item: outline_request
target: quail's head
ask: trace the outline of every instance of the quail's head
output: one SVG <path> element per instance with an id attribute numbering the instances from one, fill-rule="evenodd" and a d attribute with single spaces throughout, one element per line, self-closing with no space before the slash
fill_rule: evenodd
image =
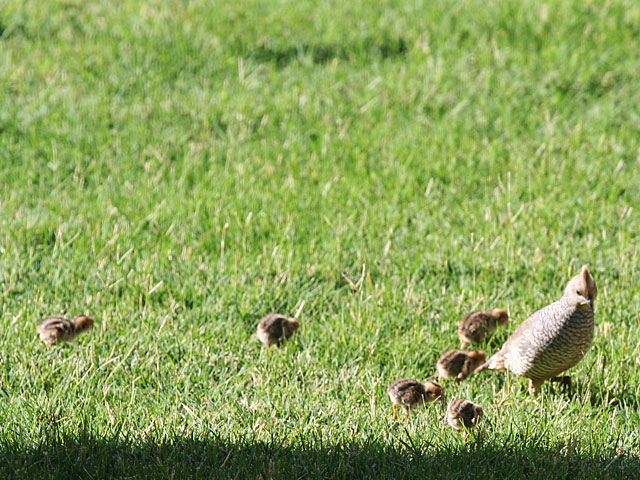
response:
<path id="1" fill-rule="evenodd" d="M 491 311 L 492 316 L 496 319 L 497 323 L 499 326 L 503 326 L 507 324 L 509 320 L 509 318 L 508 314 L 504 309 L 496 308 Z"/>
<path id="2" fill-rule="evenodd" d="M 431 381 L 427 381 L 424 383 L 425 395 L 425 401 L 429 402 L 437 400 L 444 400 L 444 388 L 439 384 L 435 382 Z"/>
<path id="3" fill-rule="evenodd" d="M 76 333 L 81 333 L 88 330 L 92 329 L 94 325 L 94 319 L 88 316 L 84 315 L 78 315 L 73 320 L 74 329 Z"/>
<path id="4" fill-rule="evenodd" d="M 486 352 L 483 350 L 473 350 L 468 352 L 468 357 L 474 361 L 474 363 L 480 364 L 485 362 L 486 360 Z"/>
<path id="5" fill-rule="evenodd" d="M 596 284 L 589 270 L 587 265 L 583 265 L 581 272 L 570 280 L 565 290 L 564 296 L 567 302 L 570 306 L 575 306 L 581 308 L 593 308 L 597 294 L 597 289 Z"/>
<path id="6" fill-rule="evenodd" d="M 298 330 L 299 326 L 299 320 L 295 318 L 289 318 L 288 320 L 288 324 L 292 331 L 295 332 Z"/>

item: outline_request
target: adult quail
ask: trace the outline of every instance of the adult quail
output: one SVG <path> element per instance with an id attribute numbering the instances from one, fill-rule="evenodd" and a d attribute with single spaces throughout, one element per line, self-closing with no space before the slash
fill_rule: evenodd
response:
<path id="1" fill-rule="evenodd" d="M 70 320 L 61 316 L 52 316 L 47 318 L 40 323 L 37 328 L 37 332 L 40 336 L 41 340 L 49 347 L 58 341 L 69 341 L 73 339 L 78 335 L 94 327 L 94 320 L 90 317 L 83 315 L 79 315 Z"/>
<path id="2" fill-rule="evenodd" d="M 479 311 L 473 312 L 465 316 L 461 321 L 458 328 L 458 334 L 462 344 L 462 348 L 465 348 L 473 343 L 479 343 L 483 340 L 487 333 L 495 333 L 498 325 L 503 326 L 507 324 L 509 319 L 507 312 L 502 309 L 497 308 L 490 311 Z"/>
<path id="3" fill-rule="evenodd" d="M 561 380 L 567 382 L 570 390 L 571 386 L 569 377 L 558 378 L 557 375 L 574 366 L 582 359 L 591 346 L 594 330 L 594 304 L 597 294 L 596 284 L 586 264 L 578 274 L 569 281 L 561 299 L 539 310 L 526 319 L 511 335 L 500 350 L 484 364 L 476 369 L 476 373 L 484 369 L 507 370 L 529 379 L 529 391 L 535 395 L 543 382 L 550 379 L 554 381 Z"/>
<path id="4" fill-rule="evenodd" d="M 296 318 L 291 318 L 275 313 L 271 313 L 262 318 L 259 323 L 257 329 L 257 336 L 268 348 L 272 345 L 280 346 L 286 340 L 292 337 L 299 327 L 299 322 Z"/>

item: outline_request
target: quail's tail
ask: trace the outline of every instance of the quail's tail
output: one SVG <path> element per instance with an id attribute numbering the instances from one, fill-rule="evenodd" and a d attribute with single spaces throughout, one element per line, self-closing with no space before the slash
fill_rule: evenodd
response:
<path id="1" fill-rule="evenodd" d="M 499 352 L 494 355 L 486 362 L 474 370 L 474 373 L 477 373 L 487 369 L 496 370 L 504 370 L 506 369 L 504 356 Z"/>

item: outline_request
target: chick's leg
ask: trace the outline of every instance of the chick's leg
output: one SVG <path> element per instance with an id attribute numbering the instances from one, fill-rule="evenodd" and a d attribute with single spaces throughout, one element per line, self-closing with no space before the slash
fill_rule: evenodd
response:
<path id="1" fill-rule="evenodd" d="M 393 407 L 393 418 L 396 419 L 398 418 L 397 413 L 397 406 L 394 402 Z"/>
<path id="2" fill-rule="evenodd" d="M 404 407 L 405 411 L 405 418 L 409 419 L 410 417 L 410 411 L 409 407 L 406 406 Z"/>

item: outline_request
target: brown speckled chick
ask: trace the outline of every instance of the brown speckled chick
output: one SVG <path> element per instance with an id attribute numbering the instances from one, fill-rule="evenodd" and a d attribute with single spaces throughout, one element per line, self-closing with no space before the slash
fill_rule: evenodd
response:
<path id="1" fill-rule="evenodd" d="M 537 394 L 542 383 L 547 380 L 564 380 L 571 387 L 569 377 L 556 377 L 561 373 L 577 364 L 591 347 L 594 330 L 594 305 L 597 294 L 596 283 L 585 264 L 579 274 L 572 278 L 567 285 L 561 299 L 537 311 L 527 318 L 511 335 L 499 351 L 484 364 L 476 369 L 476 372 L 486 369 L 507 370 L 529 379 L 529 389 L 532 394 Z"/>
<path id="2" fill-rule="evenodd" d="M 461 321 L 458 328 L 458 334 L 462 344 L 463 349 L 474 343 L 480 343 L 488 333 L 495 333 L 498 325 L 503 326 L 507 324 L 509 319 L 507 312 L 505 310 L 496 308 L 490 311 L 479 311 L 471 313 L 464 317 Z"/>
<path id="3" fill-rule="evenodd" d="M 486 359 L 486 355 L 485 351 L 471 350 L 473 351 L 466 351 L 453 349 L 443 353 L 436 365 L 439 378 L 447 380 L 455 378 L 458 384 L 474 372 L 477 367 L 484 363 Z"/>
<path id="4" fill-rule="evenodd" d="M 83 315 L 79 315 L 70 320 L 61 316 L 56 316 L 48 317 L 39 324 L 37 328 L 37 332 L 44 343 L 49 347 L 58 341 L 69 341 L 73 339 L 78 335 L 94 327 L 94 322 L 93 318 Z"/>
<path id="5" fill-rule="evenodd" d="M 405 411 L 405 416 L 409 419 L 409 411 L 416 406 L 443 398 L 444 388 L 437 383 L 429 381 L 423 383 L 415 379 L 403 378 L 394 382 L 387 390 L 387 392 L 393 405 L 394 420 L 397 416 L 397 406 L 399 405 L 403 407 Z"/>
<path id="6" fill-rule="evenodd" d="M 291 318 L 275 313 L 270 313 L 261 319 L 257 328 L 257 336 L 268 348 L 272 345 L 281 346 L 284 342 L 286 340 L 290 339 L 299 327 L 299 322 L 296 318 Z"/>
<path id="7" fill-rule="evenodd" d="M 447 421 L 449 425 L 459 432 L 463 431 L 465 429 L 471 429 L 475 427 L 483 415 L 483 411 L 482 407 L 468 400 L 460 399 L 451 402 L 448 407 L 447 412 Z"/>

